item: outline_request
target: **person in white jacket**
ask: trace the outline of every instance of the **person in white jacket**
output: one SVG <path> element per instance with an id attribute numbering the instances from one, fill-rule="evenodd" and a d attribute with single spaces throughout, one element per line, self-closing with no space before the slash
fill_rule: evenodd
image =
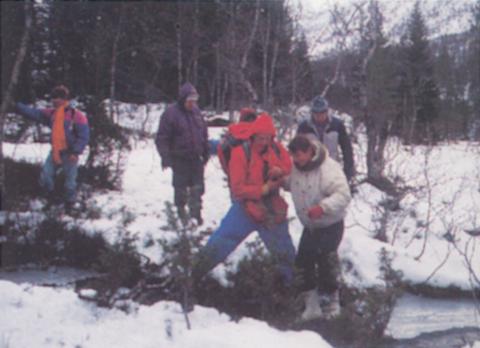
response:
<path id="1" fill-rule="evenodd" d="M 347 179 L 339 163 L 330 158 L 326 149 L 314 136 L 309 135 L 297 135 L 291 142 L 288 147 L 294 163 L 294 167 L 290 176 L 287 181 L 298 217 L 304 226 L 296 258 L 296 265 L 301 275 L 301 285 L 302 297 L 305 302 L 305 309 L 302 314 L 300 320 L 304 321 L 319 318 L 331 318 L 340 314 L 339 291 L 338 279 L 340 271 L 337 250 L 342 238 L 344 230 L 344 219 L 351 196 Z"/>

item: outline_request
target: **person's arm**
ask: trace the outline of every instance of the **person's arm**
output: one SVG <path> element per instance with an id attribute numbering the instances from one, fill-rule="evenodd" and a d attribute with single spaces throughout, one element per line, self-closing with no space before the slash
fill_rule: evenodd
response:
<path id="1" fill-rule="evenodd" d="M 30 107 L 25 104 L 21 103 L 16 103 L 16 107 L 15 109 L 17 113 L 31 120 L 45 125 L 50 126 L 50 118 L 46 110 L 38 109 Z"/>
<path id="2" fill-rule="evenodd" d="M 82 113 L 76 110 L 73 119 L 74 125 L 74 129 L 76 137 L 74 141 L 73 145 L 69 150 L 71 154 L 76 156 L 80 155 L 88 144 L 90 136 L 90 131 L 87 117 Z"/>
<path id="3" fill-rule="evenodd" d="M 342 151 L 342 155 L 344 164 L 344 172 L 346 176 L 348 181 L 354 176 L 354 164 L 353 149 L 350 137 L 349 136 L 343 123 L 344 122 L 339 122 L 339 143 Z"/>
<path id="4" fill-rule="evenodd" d="M 171 162 L 171 148 L 170 150 L 171 143 L 171 139 L 173 132 L 173 127 L 171 118 L 167 108 L 161 117 L 155 141 L 156 147 L 159 154 L 161 158 L 163 168 L 170 167 L 172 163 Z"/>
<path id="5" fill-rule="evenodd" d="M 204 119 L 202 114 L 203 130 L 204 141 L 203 158 L 203 163 L 205 164 L 207 163 L 210 156 L 210 149 L 208 137 L 208 129 L 207 124 Z"/>
<path id="6" fill-rule="evenodd" d="M 332 160 L 330 163 L 331 165 L 326 169 L 325 173 L 328 173 L 328 178 L 327 191 L 325 197 L 318 204 L 323 210 L 327 214 L 337 215 L 345 211 L 351 199 L 350 191 L 347 179 L 338 163 Z M 325 178 L 321 179 L 325 181 Z"/>
<path id="7" fill-rule="evenodd" d="M 241 200 L 249 199 L 258 200 L 262 197 L 262 184 L 247 184 L 248 170 L 248 162 L 242 146 L 238 146 L 232 149 L 229 164 L 229 176 L 232 193 L 235 198 Z"/>
<path id="8" fill-rule="evenodd" d="M 269 180 L 265 183 L 253 184 L 247 183 L 249 164 L 242 146 L 238 146 L 232 149 L 231 158 L 229 162 L 229 177 L 231 190 L 234 197 L 239 200 L 258 200 L 272 191 L 278 189 L 282 182 L 281 180 Z"/>

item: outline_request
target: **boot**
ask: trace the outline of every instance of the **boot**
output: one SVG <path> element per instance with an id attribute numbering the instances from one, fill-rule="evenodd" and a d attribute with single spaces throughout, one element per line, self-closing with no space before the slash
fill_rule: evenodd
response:
<path id="1" fill-rule="evenodd" d="M 193 217 L 197 222 L 197 226 L 199 226 L 203 225 L 203 220 L 201 214 L 201 212 L 200 211 L 193 213 Z"/>
<path id="2" fill-rule="evenodd" d="M 339 298 L 339 292 L 338 290 L 334 292 L 334 293 L 322 296 L 321 305 L 324 315 L 326 319 L 332 319 L 339 316 L 341 311 L 340 303 Z"/>
<path id="3" fill-rule="evenodd" d="M 314 289 L 301 294 L 304 298 L 305 304 L 305 309 L 301 315 L 300 321 L 306 321 L 323 318 L 323 314 L 322 309 L 320 305 L 320 297 L 318 294 L 316 289 Z"/>

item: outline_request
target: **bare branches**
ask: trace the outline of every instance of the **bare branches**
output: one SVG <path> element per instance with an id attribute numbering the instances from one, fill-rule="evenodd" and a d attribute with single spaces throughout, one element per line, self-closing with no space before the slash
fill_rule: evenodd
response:
<path id="1" fill-rule="evenodd" d="M 358 29 L 354 25 L 358 15 L 361 14 L 361 9 L 362 5 L 356 5 L 353 9 L 342 8 L 337 5 L 330 11 L 330 23 L 333 28 L 332 38 L 336 41 L 336 47 L 339 52 L 335 69 L 335 71 L 331 79 L 329 79 L 321 94 L 324 98 L 330 89 L 338 80 L 343 61 L 343 55 L 347 51 L 348 45 L 348 41 Z"/>

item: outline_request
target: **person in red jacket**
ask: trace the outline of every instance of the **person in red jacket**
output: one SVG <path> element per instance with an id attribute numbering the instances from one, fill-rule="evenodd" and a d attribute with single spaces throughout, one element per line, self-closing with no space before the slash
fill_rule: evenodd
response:
<path id="1" fill-rule="evenodd" d="M 198 254 L 193 272 L 195 280 L 199 280 L 218 264 L 225 260 L 228 255 L 253 231 L 258 231 L 260 237 L 270 252 L 279 258 L 279 272 L 287 283 L 293 279 L 293 267 L 295 251 L 288 229 L 287 212 L 287 204 L 279 194 L 279 189 L 284 177 L 290 173 L 292 165 L 288 152 L 280 143 L 274 140 L 276 132 L 272 119 L 268 114 L 263 113 L 251 124 L 249 140 L 243 144 L 232 149 L 228 172 L 233 200 L 232 205 L 218 228 L 209 239 L 206 245 Z"/>

